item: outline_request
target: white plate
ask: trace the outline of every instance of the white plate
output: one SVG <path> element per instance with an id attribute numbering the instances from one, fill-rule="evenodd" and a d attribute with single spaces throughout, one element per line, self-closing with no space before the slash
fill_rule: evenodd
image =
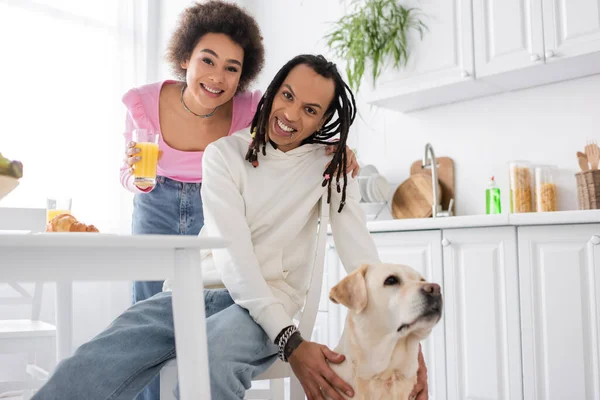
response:
<path id="1" fill-rule="evenodd" d="M 15 178 L 3 175 L 0 175 L 0 200 L 3 198 L 15 189 L 19 184 L 19 180 Z"/>
<path id="2" fill-rule="evenodd" d="M 36 235 L 71 235 L 69 236 L 76 235 L 84 235 L 89 236 L 87 235 L 102 236 L 115 236 L 119 234 L 112 233 L 90 232 L 37 232 L 33 234 Z"/>
<path id="3" fill-rule="evenodd" d="M 378 174 L 371 177 L 371 183 L 369 187 L 370 196 L 372 201 L 377 202 L 383 202 L 387 201 L 388 194 L 389 190 L 389 185 L 387 180 L 382 175 Z"/>
<path id="4" fill-rule="evenodd" d="M 363 177 L 359 176 L 358 179 L 359 189 L 362 201 L 365 202 L 369 202 L 367 189 L 368 185 L 369 177 Z"/>
<path id="5" fill-rule="evenodd" d="M 359 186 L 360 191 L 363 202 L 370 202 L 375 201 L 371 197 L 368 189 L 369 181 L 371 180 L 372 176 L 378 174 L 376 167 L 372 165 L 366 165 L 361 167 L 358 178 Z"/>
<path id="6" fill-rule="evenodd" d="M 375 174 L 379 173 L 378 172 L 377 168 L 373 165 L 366 165 L 361 167 L 359 172 L 359 176 L 367 176 Z"/>

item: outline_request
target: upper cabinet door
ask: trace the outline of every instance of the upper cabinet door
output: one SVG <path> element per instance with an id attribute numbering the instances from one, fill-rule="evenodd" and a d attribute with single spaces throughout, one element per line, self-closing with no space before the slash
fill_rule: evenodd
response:
<path id="1" fill-rule="evenodd" d="M 542 23 L 541 0 L 473 0 L 473 17 L 476 77 L 483 77 L 505 72 L 534 66 L 544 62 L 543 27 Z"/>
<path id="2" fill-rule="evenodd" d="M 393 103 L 397 99 L 400 103 L 411 100 L 403 99 L 398 100 L 397 97 L 411 93 L 422 93 L 423 91 L 473 79 L 474 73 L 472 35 L 471 0 L 430 0 L 424 1 L 410 0 L 402 3 L 407 7 L 412 6 L 420 9 L 423 16 L 422 20 L 428 27 L 422 41 L 417 33 L 413 31 L 409 36 L 410 49 L 408 62 L 406 66 L 402 65 L 396 70 L 390 64 L 373 87 L 370 69 L 366 69 L 363 83 L 360 90 L 369 102 L 380 104 Z"/>
<path id="3" fill-rule="evenodd" d="M 564 58 L 588 54 L 600 51 L 600 0 L 543 0 L 543 9 L 545 52 L 546 62 L 553 62 Z"/>

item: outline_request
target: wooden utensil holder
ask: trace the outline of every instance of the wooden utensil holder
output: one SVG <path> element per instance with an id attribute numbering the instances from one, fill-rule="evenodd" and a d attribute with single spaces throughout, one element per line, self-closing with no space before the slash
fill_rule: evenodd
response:
<path id="1" fill-rule="evenodd" d="M 590 170 L 583 172 L 579 172 L 575 174 L 577 182 L 578 200 L 579 210 L 600 209 L 600 170 Z"/>

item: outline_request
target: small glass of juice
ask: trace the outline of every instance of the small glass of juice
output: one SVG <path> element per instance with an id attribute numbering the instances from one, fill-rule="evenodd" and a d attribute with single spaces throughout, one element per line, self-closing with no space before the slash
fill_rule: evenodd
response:
<path id="1" fill-rule="evenodd" d="M 46 199 L 46 212 L 47 222 L 51 221 L 55 216 L 62 214 L 71 214 L 72 199 L 68 197 L 51 197 Z"/>
<path id="2" fill-rule="evenodd" d="M 159 136 L 157 131 L 150 129 L 134 129 L 132 133 L 132 140 L 136 143 L 135 147 L 141 150 L 137 155 L 142 159 L 133 165 L 134 182 L 137 187 L 148 187 L 156 185 L 156 174 L 159 150 L 158 145 L 158 140 Z"/>

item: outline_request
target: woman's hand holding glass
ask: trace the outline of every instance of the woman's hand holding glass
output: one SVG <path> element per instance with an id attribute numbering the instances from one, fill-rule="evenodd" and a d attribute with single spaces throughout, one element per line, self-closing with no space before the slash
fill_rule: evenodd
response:
<path id="1" fill-rule="evenodd" d="M 156 185 L 156 175 L 157 163 L 163 154 L 158 148 L 158 135 L 150 130 L 140 129 L 133 132 L 133 140 L 128 143 L 125 150 L 125 162 L 129 165 L 134 176 L 134 181 L 136 186 L 143 189 Z"/>

